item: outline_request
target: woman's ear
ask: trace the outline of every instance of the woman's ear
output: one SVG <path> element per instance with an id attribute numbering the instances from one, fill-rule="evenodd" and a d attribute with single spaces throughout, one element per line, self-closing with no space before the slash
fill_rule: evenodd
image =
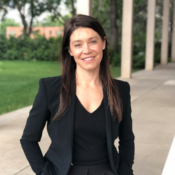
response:
<path id="1" fill-rule="evenodd" d="M 105 49 L 106 45 L 106 37 L 104 35 L 103 46 L 103 51 Z"/>
<path id="2" fill-rule="evenodd" d="M 68 50 L 70 55 L 72 56 L 72 54 L 70 50 L 71 49 Z"/>

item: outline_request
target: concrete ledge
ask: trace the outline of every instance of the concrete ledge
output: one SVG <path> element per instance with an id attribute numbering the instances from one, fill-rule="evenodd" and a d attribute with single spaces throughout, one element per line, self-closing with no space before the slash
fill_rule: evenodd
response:
<path id="1" fill-rule="evenodd" d="M 24 114 L 28 114 L 29 112 L 32 107 L 32 106 L 33 105 L 29 106 L 13 111 L 5 114 L 0 115 L 0 125 L 5 122 L 10 121 L 8 120 L 15 119 L 16 117 L 20 117 L 19 116 Z"/>

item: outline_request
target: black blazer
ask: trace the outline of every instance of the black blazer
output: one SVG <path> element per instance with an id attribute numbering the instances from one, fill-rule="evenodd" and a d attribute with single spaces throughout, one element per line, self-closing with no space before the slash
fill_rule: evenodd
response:
<path id="1" fill-rule="evenodd" d="M 63 118 L 59 120 L 52 122 L 50 121 L 57 112 L 60 101 L 60 96 L 59 98 L 61 83 L 61 76 L 53 77 L 41 78 L 39 82 L 39 89 L 34 102 L 32 109 L 31 109 L 24 129 L 23 134 L 20 140 L 23 150 L 34 172 L 38 175 L 67 175 L 68 172 L 71 165 L 72 158 L 73 138 L 74 108 L 75 104 L 76 87 L 74 90 L 71 97 L 71 102 L 69 107 Z M 109 158 L 110 166 L 115 175 L 133 175 L 132 167 L 134 159 L 134 135 L 132 129 L 131 107 L 130 102 L 130 87 L 128 83 L 120 80 L 115 80 L 116 84 L 118 85 L 119 91 L 123 105 L 123 118 L 120 124 L 117 119 L 113 122 L 108 104 L 108 100 L 106 91 L 103 87 L 104 104 L 106 119 L 107 149 Z M 41 139 L 43 129 L 46 123 L 47 121 L 47 127 L 48 133 L 51 139 L 51 143 L 49 148 L 44 157 L 38 143 Z M 114 142 L 117 137 L 119 137 L 119 154 L 114 146 Z"/>

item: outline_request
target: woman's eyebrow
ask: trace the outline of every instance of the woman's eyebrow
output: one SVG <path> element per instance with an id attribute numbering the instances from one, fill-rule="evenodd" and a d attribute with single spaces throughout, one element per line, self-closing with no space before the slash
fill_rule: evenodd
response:
<path id="1" fill-rule="evenodd" d="M 71 43 L 73 44 L 75 42 L 79 42 L 83 40 L 75 40 Z M 98 38 L 99 37 L 95 36 L 87 39 L 89 39 L 89 40 L 94 38 Z"/>

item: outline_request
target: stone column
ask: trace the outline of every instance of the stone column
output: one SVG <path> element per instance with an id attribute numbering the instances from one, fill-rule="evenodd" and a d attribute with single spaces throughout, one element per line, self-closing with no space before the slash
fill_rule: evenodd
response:
<path id="1" fill-rule="evenodd" d="M 147 70 L 153 70 L 154 66 L 154 46 L 155 30 L 155 14 L 156 0 L 148 0 L 148 4 L 147 21 L 147 29 L 146 36 L 147 34 L 146 41 L 146 51 L 145 68 Z"/>
<path id="2" fill-rule="evenodd" d="M 161 64 L 163 65 L 167 64 L 168 58 L 168 40 L 169 34 L 168 36 L 169 30 L 169 15 L 170 7 L 169 9 L 170 1 L 168 0 L 163 0 L 163 20 L 162 35 L 161 50 Z"/>
<path id="3" fill-rule="evenodd" d="M 174 4 L 173 15 L 173 29 L 172 38 L 172 42 L 171 55 L 171 61 L 174 62 L 175 62 L 175 0 L 174 0 Z"/>
<path id="4" fill-rule="evenodd" d="M 123 0 L 123 20 L 122 18 L 123 23 L 122 30 L 122 53 L 121 58 L 122 56 L 121 65 L 121 77 L 124 78 L 131 78 L 132 59 L 132 40 L 133 22 L 133 4 L 134 0 Z"/>
<path id="5" fill-rule="evenodd" d="M 82 14 L 92 16 L 93 15 L 92 12 L 92 0 L 77 0 L 77 14 Z"/>

